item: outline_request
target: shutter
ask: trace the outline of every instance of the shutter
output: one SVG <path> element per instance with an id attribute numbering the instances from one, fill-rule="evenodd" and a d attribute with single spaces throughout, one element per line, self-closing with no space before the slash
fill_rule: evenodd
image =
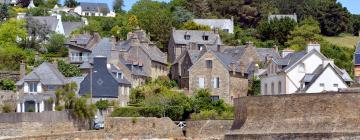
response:
<path id="1" fill-rule="evenodd" d="M 24 82 L 24 88 L 23 86 L 24 92 L 24 93 L 28 93 L 29 91 L 29 86 L 27 82 Z"/>
<path id="2" fill-rule="evenodd" d="M 205 87 L 205 83 L 204 78 L 199 78 L 199 88 L 204 88 Z"/>
<path id="3" fill-rule="evenodd" d="M 42 93 L 42 87 L 40 82 L 38 83 L 37 84 L 37 93 Z"/>

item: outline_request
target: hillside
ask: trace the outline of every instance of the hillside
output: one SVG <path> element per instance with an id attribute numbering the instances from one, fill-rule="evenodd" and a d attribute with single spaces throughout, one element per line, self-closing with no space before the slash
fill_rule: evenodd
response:
<path id="1" fill-rule="evenodd" d="M 333 37 L 323 36 L 325 40 L 326 40 L 331 43 L 339 46 L 343 46 L 351 48 L 355 46 L 358 42 L 359 40 L 360 42 L 360 37 L 354 36 L 350 34 L 341 34 L 338 36 Z"/>

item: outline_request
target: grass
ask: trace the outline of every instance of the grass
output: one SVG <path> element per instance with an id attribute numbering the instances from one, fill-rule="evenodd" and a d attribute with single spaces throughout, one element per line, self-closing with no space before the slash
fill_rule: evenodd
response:
<path id="1" fill-rule="evenodd" d="M 345 34 L 341 34 L 338 36 L 332 37 L 324 36 L 323 35 L 324 39 L 333 44 L 346 47 L 353 48 L 358 42 L 359 40 L 360 42 L 360 37 L 351 35 L 352 34 L 347 34 L 343 33 Z"/>

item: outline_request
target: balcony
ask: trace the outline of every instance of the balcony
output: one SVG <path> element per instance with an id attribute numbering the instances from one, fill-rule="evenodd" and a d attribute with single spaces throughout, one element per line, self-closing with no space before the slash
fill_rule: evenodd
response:
<path id="1" fill-rule="evenodd" d="M 70 59 L 70 63 L 82 63 L 88 61 L 89 61 L 89 57 L 87 56 L 71 56 Z"/>

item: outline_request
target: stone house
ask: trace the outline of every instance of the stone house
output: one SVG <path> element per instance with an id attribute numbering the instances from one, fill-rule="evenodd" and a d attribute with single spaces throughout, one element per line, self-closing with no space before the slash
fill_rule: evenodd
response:
<path id="1" fill-rule="evenodd" d="M 198 24 L 203 25 L 210 26 L 211 29 L 215 30 L 219 29 L 225 32 L 232 34 L 234 33 L 234 22 L 233 18 L 229 19 L 193 19 L 193 23 L 194 22 Z"/>
<path id="2" fill-rule="evenodd" d="M 83 34 L 77 35 L 71 38 L 65 42 L 65 45 L 68 49 L 68 62 L 72 64 L 83 64 L 81 63 L 90 61 L 91 55 L 92 50 L 101 39 L 100 35 L 97 33 L 93 34 L 95 35 Z"/>
<path id="3" fill-rule="evenodd" d="M 209 50 L 202 55 L 189 69 L 189 92 L 194 93 L 198 89 L 209 89 L 211 92 L 213 100 L 223 99 L 227 103 L 232 104 L 233 99 L 239 97 L 246 96 L 248 89 L 248 80 L 247 78 L 251 71 L 252 64 L 245 65 L 240 61 L 229 55 L 220 52 Z"/>
<path id="4" fill-rule="evenodd" d="M 222 49 L 222 43 L 221 39 L 219 35 L 216 31 L 210 31 L 190 30 L 177 30 L 173 29 L 171 35 L 168 46 L 168 61 L 173 64 L 175 60 L 183 53 L 187 50 L 204 50 L 202 49 L 210 50 L 214 50 L 221 51 Z"/>
<path id="5" fill-rule="evenodd" d="M 354 70 L 355 82 L 360 83 L 360 41 L 357 45 L 356 49 L 354 53 L 354 63 L 353 61 L 354 65 Z"/>
<path id="6" fill-rule="evenodd" d="M 137 30 L 132 33 L 130 32 L 127 39 L 116 44 L 114 49 L 112 49 L 111 59 L 111 63 L 116 65 L 123 69 L 127 68 L 125 74 L 132 82 L 133 86 L 137 87 L 136 86 L 144 84 L 146 78 L 150 78 L 155 79 L 161 76 L 167 76 L 168 72 L 167 55 L 160 50 L 146 35 L 145 31 L 141 30 Z"/>
<path id="7" fill-rule="evenodd" d="M 83 96 L 87 94 L 92 94 L 93 100 L 97 101 L 101 99 L 118 101 L 120 106 L 126 106 L 129 100 L 131 84 L 124 75 L 122 71 L 115 65 L 108 63 L 107 57 L 103 56 L 95 56 L 93 60 L 93 66 L 91 70 L 84 79 L 80 85 L 79 95 Z"/>
<path id="8" fill-rule="evenodd" d="M 325 57 L 320 51 L 320 44 L 312 43 L 307 46 L 306 50 L 297 52 L 287 49 L 282 52 L 282 58 L 278 59 L 275 58 L 270 60 L 267 69 L 265 73 L 260 76 L 261 82 L 261 95 L 277 95 L 282 94 L 305 93 L 317 93 L 327 91 L 337 91 L 342 88 L 347 88 L 352 80 L 348 73 L 343 69 L 338 68 L 334 63 L 334 61 Z"/>

